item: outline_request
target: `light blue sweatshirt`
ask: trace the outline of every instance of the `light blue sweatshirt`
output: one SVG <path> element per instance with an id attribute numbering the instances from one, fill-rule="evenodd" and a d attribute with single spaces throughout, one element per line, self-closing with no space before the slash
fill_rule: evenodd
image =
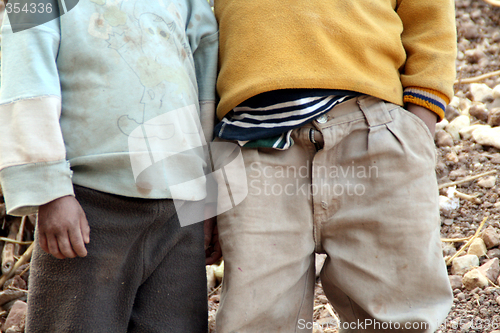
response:
<path id="1" fill-rule="evenodd" d="M 37 207 L 62 196 L 73 195 L 73 183 L 109 193 L 138 198 L 171 198 L 185 200 L 202 200 L 206 194 L 203 169 L 206 165 L 201 147 L 209 139 L 213 124 L 218 41 L 216 21 L 206 0 L 80 0 L 76 7 L 57 19 L 29 29 L 13 33 L 6 16 L 2 28 L 2 51 L 0 105 L 0 180 L 9 214 L 22 215 L 35 212 Z"/>

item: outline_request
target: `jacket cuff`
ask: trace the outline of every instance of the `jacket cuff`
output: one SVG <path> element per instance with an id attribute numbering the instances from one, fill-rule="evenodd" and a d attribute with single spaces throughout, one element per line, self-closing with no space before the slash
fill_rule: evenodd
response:
<path id="1" fill-rule="evenodd" d="M 36 213 L 39 206 L 47 203 L 61 197 L 74 194 L 73 186 L 71 178 L 72 172 L 67 161 L 63 161 L 26 164 L 4 168 L 0 172 L 0 180 L 4 196 L 7 212 L 7 214 L 20 216 L 32 214 Z"/>
<path id="2" fill-rule="evenodd" d="M 410 103 L 418 105 L 426 108 L 432 111 L 438 115 L 440 122 L 444 117 L 446 105 L 449 103 L 449 99 L 443 94 L 435 90 L 425 88 L 415 87 L 409 87 L 404 90 L 403 96 L 403 100 L 405 104 Z"/>

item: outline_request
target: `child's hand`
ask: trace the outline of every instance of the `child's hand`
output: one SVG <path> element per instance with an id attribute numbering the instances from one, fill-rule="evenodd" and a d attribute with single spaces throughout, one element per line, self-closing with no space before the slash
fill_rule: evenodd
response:
<path id="1" fill-rule="evenodd" d="M 438 119 L 436 114 L 428 109 L 411 103 L 408 103 L 406 107 L 408 111 L 412 112 L 414 114 L 420 118 L 427 126 L 432 136 L 434 137 L 436 123 Z"/>
<path id="2" fill-rule="evenodd" d="M 216 207 L 208 204 L 205 208 L 204 235 L 204 240 L 206 259 L 206 265 L 211 265 L 216 262 L 222 257 L 222 253 L 221 248 L 218 237 L 217 221 L 217 217 L 215 215 Z"/>
<path id="3" fill-rule="evenodd" d="M 51 254 L 58 259 L 73 258 L 77 256 L 84 257 L 87 255 L 85 244 L 89 242 L 90 229 L 84 212 L 76 198 L 72 196 L 66 196 L 48 203 L 39 207 L 37 228 L 39 233 L 39 242 L 42 249 L 46 252 Z"/>

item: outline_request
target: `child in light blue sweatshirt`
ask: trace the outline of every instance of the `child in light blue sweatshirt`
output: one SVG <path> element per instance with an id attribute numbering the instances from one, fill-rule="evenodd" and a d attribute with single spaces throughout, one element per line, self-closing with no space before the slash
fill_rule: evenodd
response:
<path id="1" fill-rule="evenodd" d="M 204 146 L 213 127 L 218 39 L 216 21 L 206 0 L 80 0 L 76 6 L 58 18 L 31 28 L 21 27 L 11 12 L 2 27 L 2 56 L 0 102 L 0 180 L 9 214 L 22 215 L 38 212 L 35 250 L 32 261 L 28 307 L 27 332 L 206 332 L 207 311 L 203 240 L 203 227 L 200 223 L 181 228 L 172 199 L 199 201 L 207 195 L 203 175 L 206 164 L 195 148 Z"/>

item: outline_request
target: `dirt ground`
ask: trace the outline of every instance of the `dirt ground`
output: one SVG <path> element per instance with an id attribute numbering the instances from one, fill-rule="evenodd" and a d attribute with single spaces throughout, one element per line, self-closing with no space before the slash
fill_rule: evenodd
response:
<path id="1" fill-rule="evenodd" d="M 456 17 L 458 38 L 457 79 L 461 80 L 500 70 L 500 7 L 496 7 L 479 0 L 456 0 Z M 483 289 L 477 288 L 470 291 L 462 287 L 454 290 L 454 305 L 444 324 L 438 329 L 437 333 L 465 332 L 488 333 L 500 333 L 500 288 L 491 286 Z M 441 234 L 443 238 L 459 238 L 472 236 L 484 218 L 488 217 L 483 229 L 491 226 L 500 232 L 500 205 L 496 205 L 500 194 L 500 185 L 497 180 L 495 186 L 487 188 L 478 185 L 478 181 L 474 180 L 458 186 L 457 190 L 463 193 L 476 196 L 480 200 L 474 201 L 461 199 L 459 208 L 450 215 L 442 215 Z M 437 161 L 436 172 L 439 184 L 445 183 L 492 170 L 500 170 L 500 149 L 480 145 L 468 140 L 458 140 L 450 147 L 436 147 Z M 313 333 L 332 333 L 338 331 L 329 323 L 336 322 L 335 313 L 329 304 L 318 281 L 316 288 L 314 307 L 314 320 L 318 324 Z M 210 323 L 210 332 L 214 332 L 215 314 L 219 300 L 219 289 L 209 295 Z M 455 96 L 462 98 L 471 98 L 470 84 L 455 84 Z M 500 74 L 480 81 L 492 88 L 500 84 Z M 485 123 L 471 116 L 471 123 Z M 454 118 L 453 110 L 447 110 L 447 117 Z M 459 242 L 454 244 L 457 249 L 463 244 Z"/>

